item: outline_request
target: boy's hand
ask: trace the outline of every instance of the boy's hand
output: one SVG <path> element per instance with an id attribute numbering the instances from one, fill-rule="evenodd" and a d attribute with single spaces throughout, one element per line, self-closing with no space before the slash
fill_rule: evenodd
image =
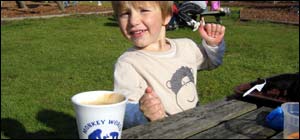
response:
<path id="1" fill-rule="evenodd" d="M 147 88 L 144 95 L 142 97 L 139 102 L 140 104 L 140 109 L 149 120 L 152 121 L 163 119 L 166 116 L 165 111 L 160 99 L 152 89 L 151 87 L 147 87 Z"/>
<path id="2" fill-rule="evenodd" d="M 202 18 L 200 22 L 201 23 L 198 31 L 199 31 L 201 37 L 205 40 L 208 45 L 213 46 L 218 46 L 221 42 L 222 41 L 225 34 L 225 27 L 223 25 L 211 23 L 207 24 L 204 25 L 204 18 Z"/>

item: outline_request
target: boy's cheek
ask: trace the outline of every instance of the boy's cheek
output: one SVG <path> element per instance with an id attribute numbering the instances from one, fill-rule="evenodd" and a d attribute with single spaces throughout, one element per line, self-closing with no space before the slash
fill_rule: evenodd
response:
<path id="1" fill-rule="evenodd" d="M 121 28 L 120 27 L 121 32 L 126 39 L 129 39 L 130 38 L 126 30 Z"/>

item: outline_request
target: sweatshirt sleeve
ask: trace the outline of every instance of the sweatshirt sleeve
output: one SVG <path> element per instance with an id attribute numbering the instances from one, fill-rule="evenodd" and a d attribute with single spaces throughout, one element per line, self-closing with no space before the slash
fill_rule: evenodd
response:
<path id="1" fill-rule="evenodd" d="M 204 39 L 203 41 L 202 39 L 202 43 L 198 46 L 198 49 L 201 51 L 197 51 L 201 54 L 197 54 L 197 60 L 198 70 L 210 70 L 216 68 L 220 65 L 222 64 L 222 60 L 224 55 L 225 49 L 225 43 L 223 39 L 219 46 L 209 46 Z"/>
<path id="2" fill-rule="evenodd" d="M 128 102 L 126 105 L 125 115 L 124 120 L 124 124 L 123 128 L 125 129 L 142 124 L 144 124 L 148 122 L 148 121 L 142 112 L 140 111 L 138 102 L 142 95 L 144 94 L 145 90 L 145 83 L 132 66 L 125 62 L 119 61 L 115 64 L 114 79 L 114 91 L 118 93 L 124 94 L 128 98 Z"/>
<path id="3" fill-rule="evenodd" d="M 217 66 L 218 66 L 222 64 L 222 60 L 224 55 L 225 49 L 225 43 L 223 39 L 219 46 L 217 46 L 213 47 L 208 45 L 204 39 L 202 42 L 202 44 L 203 46 L 206 51 L 208 56 L 213 64 Z"/>
<path id="4" fill-rule="evenodd" d="M 126 107 L 124 121 L 123 129 L 125 129 L 139 125 L 145 124 L 149 122 L 144 115 L 140 110 L 139 108 L 139 104 L 136 102 L 131 102 L 129 101 L 126 105 Z"/>
<path id="5" fill-rule="evenodd" d="M 114 75 L 114 91 L 120 93 L 121 93 L 128 97 L 129 100 L 134 101 L 139 101 L 139 100 L 144 93 L 146 88 L 146 84 L 145 82 L 131 64 L 128 63 L 123 61 L 119 61 L 115 64 Z"/>

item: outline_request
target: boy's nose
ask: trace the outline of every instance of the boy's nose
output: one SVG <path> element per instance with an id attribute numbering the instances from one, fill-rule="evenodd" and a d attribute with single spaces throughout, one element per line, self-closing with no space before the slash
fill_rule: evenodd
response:
<path id="1" fill-rule="evenodd" d="M 134 26 L 140 24 L 141 21 L 138 15 L 133 15 L 130 17 L 130 21 L 129 21 L 132 26 Z"/>

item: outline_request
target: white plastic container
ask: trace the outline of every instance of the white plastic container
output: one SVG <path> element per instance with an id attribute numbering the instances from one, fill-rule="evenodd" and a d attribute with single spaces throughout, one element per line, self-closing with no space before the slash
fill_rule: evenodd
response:
<path id="1" fill-rule="evenodd" d="M 288 102 L 281 105 L 281 106 L 284 113 L 284 130 L 283 135 L 284 133 L 284 139 L 299 139 L 299 102 Z"/>

